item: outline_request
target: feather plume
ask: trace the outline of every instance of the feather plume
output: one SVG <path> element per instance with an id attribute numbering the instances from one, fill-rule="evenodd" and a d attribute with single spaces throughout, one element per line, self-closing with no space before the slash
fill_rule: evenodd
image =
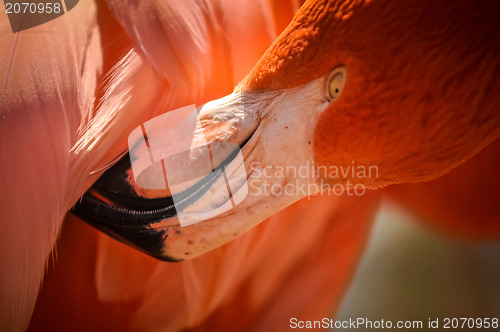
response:
<path id="1" fill-rule="evenodd" d="M 68 209 L 66 195 L 71 179 L 69 175 L 70 149 L 77 135 L 82 113 L 86 113 L 92 104 L 96 83 L 96 77 L 100 69 L 99 42 L 95 12 L 95 5 L 91 2 L 86 2 L 61 17 L 40 26 L 17 33 L 11 33 L 6 15 L 0 16 L 0 67 L 0 196 L 0 218 L 1 222 L 0 243 L 2 272 L 0 276 L 0 331 L 21 331 L 27 328 L 44 272 L 46 262 L 55 244 L 65 214 Z M 91 55 L 86 50 L 93 50 Z"/>

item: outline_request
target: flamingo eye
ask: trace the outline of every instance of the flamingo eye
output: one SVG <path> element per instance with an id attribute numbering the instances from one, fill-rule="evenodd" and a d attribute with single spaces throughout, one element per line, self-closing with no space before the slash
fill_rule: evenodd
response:
<path id="1" fill-rule="evenodd" d="M 334 68 L 328 77 L 326 81 L 326 95 L 329 100 L 333 100 L 337 98 L 340 94 L 344 86 L 347 74 L 347 69 L 343 66 L 339 66 Z"/>

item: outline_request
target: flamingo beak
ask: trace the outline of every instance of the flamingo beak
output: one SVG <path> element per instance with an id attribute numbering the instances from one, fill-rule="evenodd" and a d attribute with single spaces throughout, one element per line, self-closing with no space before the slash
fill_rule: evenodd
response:
<path id="1" fill-rule="evenodd" d="M 345 67 L 339 66 L 327 75 L 295 88 L 275 91 L 236 89 L 232 94 L 199 107 L 196 111 L 196 124 L 192 126 L 191 135 L 183 143 L 177 140 L 187 128 L 172 117 L 160 119 L 155 124 L 153 119 L 138 129 L 136 135 L 141 143 L 130 144 L 129 153 L 101 177 L 73 209 L 73 213 L 110 235 L 154 257 L 168 261 L 178 261 L 195 257 L 226 243 L 297 200 L 322 190 L 310 167 L 314 164 L 312 139 L 318 116 L 337 99 L 343 87 L 347 74 Z M 162 139 L 156 139 L 156 133 L 171 133 Z M 135 166 L 142 163 L 150 167 Z M 140 174 L 136 170 L 146 170 Z"/>

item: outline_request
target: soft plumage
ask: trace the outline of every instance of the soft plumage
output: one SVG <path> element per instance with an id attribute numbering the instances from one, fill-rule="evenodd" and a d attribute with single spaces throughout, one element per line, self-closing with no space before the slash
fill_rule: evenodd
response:
<path id="1" fill-rule="evenodd" d="M 364 184 L 372 188 L 398 183 L 432 179 L 454 168 L 499 136 L 498 98 L 494 79 L 499 75 L 498 4 L 494 1 L 468 2 L 452 7 L 445 1 L 306 1 L 291 25 L 277 38 L 299 6 L 295 1 L 112 1 L 82 1 L 68 13 L 44 25 L 13 34 L 4 15 L 0 21 L 0 83 L 0 221 L 1 272 L 0 277 L 0 321 L 2 330 L 23 330 L 28 326 L 47 261 L 61 232 L 57 254 L 48 269 L 31 324 L 32 330 L 107 329 L 134 330 L 222 329 L 236 326 L 266 330 L 278 328 L 292 315 L 305 315 L 309 319 L 322 318 L 338 303 L 364 245 L 382 190 L 359 197 L 319 197 L 302 201 L 281 212 L 277 211 L 301 197 L 287 198 L 254 218 L 239 230 L 244 231 L 271 214 L 278 213 L 243 236 L 194 260 L 173 264 L 161 263 L 105 236 L 68 214 L 62 227 L 66 212 L 126 147 L 126 136 L 137 126 L 156 115 L 191 103 L 200 104 L 230 93 L 249 71 L 236 91 L 277 92 L 292 101 L 305 101 L 293 91 L 308 91 L 302 86 L 326 75 L 336 66 L 345 65 L 349 75 L 341 97 L 316 113 L 284 112 L 302 103 L 287 104 L 284 97 L 273 105 L 283 113 L 271 113 L 279 120 L 300 116 L 313 122 L 314 135 L 299 149 L 290 149 L 280 155 L 306 150 L 321 165 L 346 165 L 354 161 L 380 167 L 382 178 Z M 211 221 L 212 247 L 238 235 L 217 238 L 218 221 Z M 464 229 L 480 229 L 472 212 L 460 219 Z M 486 150 L 488 163 L 497 162 L 496 144 Z M 270 134 L 260 149 L 281 144 Z M 276 139 L 298 138 L 277 128 Z M 440 223 L 442 214 L 431 208 L 427 212 Z M 497 200 L 473 202 L 491 208 Z M 203 238 L 203 223 L 191 233 Z M 430 206 L 426 201 L 412 200 L 416 206 Z M 447 220 L 442 228 L 454 228 L 454 222 Z M 466 173 L 483 181 L 484 174 Z M 494 209 L 484 218 L 498 218 Z M 455 190 L 443 192 L 453 198 Z M 275 38 L 271 48 L 258 60 Z"/>

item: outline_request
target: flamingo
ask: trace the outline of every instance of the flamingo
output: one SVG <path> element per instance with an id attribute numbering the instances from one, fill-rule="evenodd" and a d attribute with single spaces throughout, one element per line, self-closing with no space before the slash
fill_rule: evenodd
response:
<path id="1" fill-rule="evenodd" d="M 292 314 L 315 318 L 325 316 L 340 299 L 362 252 L 381 194 L 393 195 L 435 220 L 436 227 L 463 236 L 496 237 L 499 230 L 495 191 L 489 199 L 453 190 L 464 173 L 482 194 L 489 178 L 496 176 L 498 142 L 491 144 L 500 134 L 496 81 L 499 69 L 498 4 L 494 1 L 451 3 L 443 1 L 306 1 L 301 5 L 292 1 L 233 2 L 229 1 L 141 2 L 83 1 L 65 15 L 45 24 L 13 35 L 4 16 L 1 21 L 2 42 L 0 82 L 4 82 L 0 102 L 1 165 L 0 170 L 2 235 L 1 316 L 2 330 L 31 330 L 82 329 L 144 330 L 219 329 L 237 326 L 258 329 L 279 328 Z M 250 111 L 257 113 L 246 122 L 236 117 L 236 131 L 228 136 L 241 146 L 245 163 L 258 162 L 262 167 L 284 165 L 299 167 L 305 160 L 320 166 L 376 166 L 381 172 L 375 177 L 320 177 L 323 189 L 347 182 L 373 190 L 360 197 L 318 195 L 309 201 L 296 187 L 290 195 L 251 195 L 229 212 L 185 228 L 169 224 L 170 235 L 161 245 L 162 259 L 189 259 L 175 265 L 161 262 L 112 239 L 85 224 L 68 211 L 125 150 L 128 133 L 154 116 L 190 103 L 209 105 L 201 113 L 210 123 L 223 101 L 246 116 Z M 449 173 L 434 183 L 381 188 L 395 184 L 432 180 Z M 457 204 L 450 213 L 446 206 L 460 196 L 467 204 Z M 273 177 L 271 183 L 288 184 L 293 179 Z M 478 205 L 484 213 L 481 223 L 475 220 Z M 212 139 L 226 132 L 216 126 Z M 258 188 L 259 178 L 250 176 L 249 182 Z M 319 178 L 307 178 L 305 184 L 314 184 Z M 47 262 L 55 249 L 54 263 Z"/>

